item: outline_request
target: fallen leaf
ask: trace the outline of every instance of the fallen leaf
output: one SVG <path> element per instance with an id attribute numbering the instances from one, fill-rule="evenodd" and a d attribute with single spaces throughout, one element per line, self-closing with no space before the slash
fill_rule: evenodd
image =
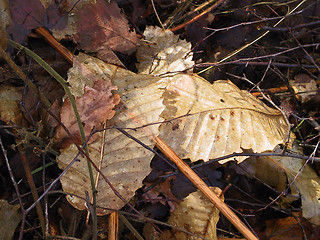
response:
<path id="1" fill-rule="evenodd" d="M 106 82 L 102 80 L 99 80 L 94 83 L 93 87 L 85 86 L 84 90 L 84 94 L 82 97 L 78 97 L 75 101 L 80 117 L 84 127 L 85 136 L 88 137 L 95 126 L 97 128 L 100 124 L 113 117 L 116 112 L 112 109 L 119 103 L 120 99 L 118 95 L 113 95 L 112 90 L 116 90 L 117 88 L 111 85 L 110 81 Z M 71 104 L 69 100 L 70 99 L 66 99 L 63 104 L 60 115 L 61 121 L 69 131 L 74 138 L 79 145 L 81 143 L 81 139 L 78 124 Z M 72 141 L 69 136 L 61 125 L 59 125 L 56 131 L 55 138 L 59 142 L 63 142 L 64 147 L 69 145 Z M 94 141 L 96 135 L 93 135 L 89 142 L 89 143 Z"/>
<path id="2" fill-rule="evenodd" d="M 10 85 L 5 84 L 1 84 L 0 93 L 0 119 L 1 121 L 9 123 L 11 120 L 15 125 L 20 125 L 22 123 L 23 117 L 20 107 L 20 104 L 19 104 L 22 100 L 22 93 L 23 89 L 20 87 L 14 87 Z"/>
<path id="3" fill-rule="evenodd" d="M 112 126 L 117 125 L 118 127 L 127 128 L 128 133 L 135 137 L 151 148 L 155 145 L 152 140 L 154 136 L 158 136 L 158 125 L 152 125 L 146 128 L 142 128 L 135 130 L 129 130 L 149 123 L 161 121 L 160 114 L 164 108 L 161 97 L 163 93 L 165 84 L 158 81 L 161 79 L 148 75 L 138 75 L 113 65 L 107 64 L 95 58 L 83 54 L 75 58 L 80 62 L 91 72 L 96 73 L 103 79 L 109 79 L 112 83 L 118 87 L 117 93 L 121 96 L 121 103 L 116 108 L 116 114 L 110 121 L 109 119 L 107 126 Z M 117 191 L 128 201 L 134 194 L 137 189 L 142 186 L 142 181 L 150 171 L 150 162 L 154 154 L 142 146 L 121 133 L 116 128 L 106 130 L 104 139 L 101 133 L 96 133 L 97 140 L 88 145 L 89 155 L 94 162 L 99 165 L 100 154 L 101 156 L 102 166 L 101 171 L 109 180 Z M 89 175 L 86 160 L 80 156 L 80 161 L 75 163 L 66 173 L 60 181 L 65 192 L 72 193 L 85 197 L 85 191 L 91 188 Z M 125 203 L 120 200 L 101 176 L 100 176 L 97 187 L 97 205 L 105 208 L 98 208 L 98 215 L 104 215 L 110 212 L 107 208 L 114 209 L 120 209 Z M 65 169 L 78 151 L 73 143 L 66 149 L 62 150 L 58 160 L 59 167 Z M 68 195 L 67 200 L 75 207 L 82 210 L 86 208 L 83 200 Z M 95 177 L 98 173 L 94 171 Z M 78 64 L 72 68 L 77 68 Z M 75 83 L 78 81 L 69 81 Z"/>
<path id="4" fill-rule="evenodd" d="M 178 118 L 172 121 L 167 122 L 161 125 L 160 136 L 181 158 L 189 158 L 193 161 L 201 159 L 205 161 L 237 152 L 241 153 L 243 149 L 251 149 L 255 152 L 263 152 L 269 150 L 273 150 L 277 144 L 284 144 L 286 140 L 288 130 L 288 126 L 281 112 L 269 107 L 248 92 L 240 90 L 230 81 L 219 80 L 211 84 L 199 76 L 195 75 L 178 74 L 171 78 L 166 90 L 164 103 L 167 109 L 161 115 L 167 120 Z M 236 157 L 239 162 L 243 161 L 247 157 Z M 225 159 L 219 163 L 226 162 L 233 159 Z"/>
<path id="5" fill-rule="evenodd" d="M 307 74 L 299 74 L 294 77 L 294 80 L 290 80 L 290 84 L 294 90 L 294 91 L 297 95 L 298 99 L 300 99 L 302 103 L 305 103 L 309 101 L 317 94 L 319 89 L 318 89 L 316 81 Z"/>
<path id="6" fill-rule="evenodd" d="M 147 192 L 143 194 L 143 199 L 144 197 L 145 201 L 150 202 L 154 204 L 159 202 L 164 205 L 168 204 L 170 208 L 170 211 L 173 211 L 177 206 L 180 201 L 171 191 L 171 186 L 170 188 L 171 182 L 171 178 L 167 178 L 166 180 L 158 184 L 151 189 Z M 145 186 L 147 187 L 152 185 L 154 183 L 146 183 L 145 181 Z"/>
<path id="7" fill-rule="evenodd" d="M 283 191 L 287 184 L 287 178 L 291 182 L 305 162 L 305 160 L 287 157 L 285 156 L 259 156 L 261 157 L 251 158 L 244 162 L 242 166 L 261 180 L 266 183 L 277 188 L 278 190 Z M 302 208 L 302 216 L 307 219 L 313 224 L 320 225 L 320 181 L 319 177 L 309 165 L 306 165 L 303 170 L 299 175 L 291 189 L 291 194 L 294 194 L 298 192 L 301 198 Z M 276 183 L 276 180 L 281 181 Z M 286 178 L 284 175 L 285 172 Z"/>
<path id="8" fill-rule="evenodd" d="M 112 64 L 123 65 L 114 52 L 120 52 L 126 54 L 130 54 L 134 52 L 138 44 L 139 40 L 134 31 L 130 31 L 127 20 L 123 14 L 121 14 L 118 6 L 114 0 L 109 3 L 103 0 L 97 0 L 94 4 L 93 1 L 86 4 L 83 4 L 81 9 L 77 13 L 77 34 L 75 35 L 75 39 L 84 50 L 91 52 L 97 52 L 97 57 Z"/>
<path id="9" fill-rule="evenodd" d="M 4 50 L 8 49 L 7 48 L 7 35 L 5 31 L 6 28 L 10 21 L 9 10 L 9 4 L 7 0 L 1 0 L 0 3 L 0 37 L 1 35 L 0 42 L 0 47 Z"/>
<path id="10" fill-rule="evenodd" d="M 199 191 L 192 193 L 182 201 L 175 211 L 171 213 L 168 222 L 170 224 L 188 231 L 196 235 L 196 236 L 187 234 L 173 228 L 171 232 L 175 239 L 201 239 L 197 236 L 200 236 L 206 239 L 217 239 L 216 225 L 219 220 L 219 215 L 220 211 Z M 218 196 L 221 194 L 221 190 L 218 188 L 212 188 Z M 223 195 L 222 198 L 223 201 Z"/>
<path id="11" fill-rule="evenodd" d="M 286 141 L 288 127 L 282 114 L 278 111 L 269 107 L 246 91 L 242 91 L 229 81 L 218 81 L 213 84 L 196 75 L 178 74 L 169 76 L 157 77 L 152 75 L 136 74 L 118 67 L 81 54 L 75 59 L 82 64 L 76 64 L 69 75 L 69 80 L 73 93 L 81 96 L 84 86 L 91 86 L 87 76 L 94 74 L 94 78 L 108 79 L 118 88 L 117 92 L 121 98 L 121 104 L 117 106 L 115 116 L 108 122 L 107 126 L 115 126 L 127 129 L 130 134 L 151 148 L 155 146 L 153 139 L 159 135 L 158 123 L 165 119 L 160 128 L 160 137 L 182 158 L 189 158 L 193 161 L 201 159 L 206 160 L 247 149 L 257 152 L 271 150 L 277 145 Z M 88 146 L 90 155 L 98 166 L 101 154 L 102 171 L 125 199 L 129 200 L 137 189 L 142 186 L 142 180 L 150 171 L 150 163 L 153 153 L 113 128 L 106 130 L 105 140 L 100 133 L 96 134 L 96 140 Z M 82 157 L 80 162 L 76 162 L 61 180 L 63 189 L 67 192 L 85 197 L 85 191 L 90 188 L 89 178 L 86 161 Z M 103 207 L 115 209 L 120 209 L 124 204 L 113 192 L 101 177 L 98 186 L 97 204 Z M 77 148 L 73 145 L 64 150 L 59 158 L 59 167 L 65 169 L 77 153 Z M 180 59 L 174 58 L 173 65 L 168 69 L 165 65 L 158 69 L 158 74 L 170 70 L 174 66 L 182 70 L 189 64 L 180 63 Z M 69 201 L 78 209 L 85 209 L 84 201 L 75 197 L 68 196 Z M 163 51 L 164 57 L 176 55 L 171 51 Z M 107 214 L 109 210 L 101 209 L 99 215 Z M 245 157 L 236 158 L 241 162 Z M 148 127 L 138 128 L 135 132 L 134 129 L 146 125 Z M 179 42 L 174 36 L 175 41 L 179 46 Z M 225 162 L 232 159 L 227 159 L 220 162 Z M 167 38 L 167 42 L 173 41 Z"/>
<path id="12" fill-rule="evenodd" d="M 141 45 L 137 51 L 137 58 L 138 62 L 137 67 L 140 73 L 157 75 L 172 72 L 177 72 L 192 68 L 194 64 L 192 60 L 193 55 L 191 51 L 191 44 L 184 40 L 180 40 L 178 35 L 174 35 L 169 29 L 165 31 L 158 27 L 148 26 L 144 32 L 145 41 L 141 41 Z"/>
<path id="13" fill-rule="evenodd" d="M 20 0 L 11 0 L 10 3 L 10 10 L 12 21 L 11 25 L 7 28 L 7 32 L 11 35 L 12 39 L 20 43 L 24 41 L 32 29 L 43 26 L 49 29 L 55 28 L 60 29 L 64 27 L 67 21 L 67 16 L 64 12 L 59 10 L 58 5 L 54 2 L 46 9 L 39 0 L 32 0 L 28 1 Z"/>
<path id="14" fill-rule="evenodd" d="M 306 234 L 308 240 L 310 237 L 313 229 L 312 228 L 312 224 L 304 219 L 302 218 L 298 218 L 298 222 L 296 218 L 292 217 L 286 217 L 288 218 L 266 220 L 266 228 L 264 232 L 263 233 L 263 239 L 274 240 L 288 240 L 286 239 L 297 240 L 304 239 L 304 234 Z M 302 229 L 303 227 L 304 231 L 303 233 Z"/>
<path id="15" fill-rule="evenodd" d="M 3 200 L 0 200 L 0 239 L 12 239 L 16 228 L 21 220 L 21 215 L 18 213 L 19 205 L 9 205 L 7 201 Z"/>

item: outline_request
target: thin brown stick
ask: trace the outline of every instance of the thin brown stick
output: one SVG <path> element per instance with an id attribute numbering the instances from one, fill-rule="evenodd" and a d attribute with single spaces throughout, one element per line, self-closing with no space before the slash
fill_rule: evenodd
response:
<path id="1" fill-rule="evenodd" d="M 248 240 L 256 240 L 258 239 L 249 229 L 239 218 L 225 203 L 220 200 L 220 199 L 205 183 L 184 161 L 179 158 L 175 152 L 158 137 L 157 136 L 154 140 L 156 144 L 157 148 L 163 152 L 170 160 L 174 162 L 183 174 L 203 193 L 221 212 Z"/>
<path id="2" fill-rule="evenodd" d="M 37 201 L 39 198 L 39 196 L 34 182 L 31 173 L 29 165 L 26 159 L 24 151 L 18 145 L 18 147 L 20 154 L 22 163 L 27 177 L 28 183 L 30 187 L 34 201 Z M 38 215 L 42 231 L 43 236 L 45 236 L 45 219 L 43 213 L 42 208 L 40 204 L 39 203 L 36 207 L 36 211 Z"/>
<path id="3" fill-rule="evenodd" d="M 108 236 L 108 240 L 117 240 L 118 238 L 119 219 L 119 213 L 116 211 L 115 211 L 111 213 L 109 217 L 109 222 Z"/>
<path id="4" fill-rule="evenodd" d="M 74 55 L 65 47 L 58 42 L 57 41 L 45 28 L 41 27 L 37 28 L 34 30 L 41 36 L 53 47 L 70 63 L 72 64 Z"/>

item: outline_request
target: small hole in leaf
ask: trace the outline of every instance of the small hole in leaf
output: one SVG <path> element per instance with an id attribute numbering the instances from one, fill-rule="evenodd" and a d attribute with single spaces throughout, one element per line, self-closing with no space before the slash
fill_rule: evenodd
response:
<path id="1" fill-rule="evenodd" d="M 220 99 L 220 102 L 224 103 L 225 101 L 222 99 Z"/>

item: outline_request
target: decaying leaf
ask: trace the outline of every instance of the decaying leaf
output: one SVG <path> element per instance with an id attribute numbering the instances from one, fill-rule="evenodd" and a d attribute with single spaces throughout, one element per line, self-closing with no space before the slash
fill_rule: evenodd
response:
<path id="1" fill-rule="evenodd" d="M 9 205 L 7 201 L 3 200 L 0 200 L 0 239 L 4 239 L 8 240 L 12 239 L 15 230 L 21 220 L 21 215 L 18 213 L 19 205 Z"/>
<path id="2" fill-rule="evenodd" d="M 186 230 L 196 235 L 192 236 L 186 233 L 173 229 L 171 231 L 173 238 L 170 239 L 201 239 L 196 236 L 200 236 L 206 239 L 217 239 L 216 229 L 216 225 L 219 219 L 219 215 L 220 211 L 199 191 L 192 193 L 182 201 L 176 210 L 172 213 L 171 213 L 169 218 L 168 223 L 172 225 Z M 218 188 L 213 188 L 213 189 L 217 195 L 221 195 L 221 190 Z M 222 198 L 223 201 L 223 195 Z"/>
<path id="3" fill-rule="evenodd" d="M 9 10 L 9 5 L 8 0 L 0 0 L 0 37 L 1 35 L 0 42 L 0 47 L 5 50 L 7 49 L 7 35 L 5 31 L 6 28 L 10 21 Z"/>
<path id="4" fill-rule="evenodd" d="M 305 162 L 305 160 L 281 156 L 259 156 L 261 157 L 251 158 L 243 163 L 245 168 L 264 182 L 276 188 L 281 191 L 285 190 L 284 185 L 287 185 L 287 179 L 282 178 L 284 173 L 285 173 L 290 182 L 291 182 Z M 298 191 L 301 198 L 302 206 L 302 216 L 314 224 L 319 225 L 320 223 L 320 179 L 312 168 L 307 164 L 299 175 L 291 189 L 292 194 Z M 281 180 L 284 182 L 275 183 L 275 179 Z"/>
<path id="5" fill-rule="evenodd" d="M 77 33 L 75 36 L 76 41 L 78 41 L 82 48 L 90 52 L 97 52 L 99 58 L 113 64 L 122 65 L 120 61 L 114 52 L 114 51 L 126 54 L 131 54 L 137 47 L 139 40 L 134 31 L 130 31 L 127 20 L 124 15 L 120 13 L 120 9 L 115 1 L 108 2 L 103 0 L 97 0 L 95 3 L 91 2 L 82 5 L 82 9 L 77 14 Z"/>
<path id="6" fill-rule="evenodd" d="M 305 103 L 311 100 L 318 92 L 317 82 L 311 77 L 309 75 L 305 74 L 299 74 L 294 77 L 294 80 L 290 80 L 290 84 L 293 89 L 297 95 L 297 98 L 301 100 L 302 103 Z"/>
<path id="7" fill-rule="evenodd" d="M 108 121 L 108 126 L 116 126 L 126 128 L 134 128 L 149 123 L 161 121 L 160 114 L 164 108 L 161 97 L 165 87 L 164 83 L 159 82 L 160 78 L 154 77 L 147 75 L 137 75 L 131 72 L 103 62 L 97 59 L 82 54 L 76 59 L 83 64 L 92 72 L 99 73 L 104 79 L 108 79 L 119 88 L 117 92 L 121 97 L 121 105 L 117 106 L 115 115 L 112 120 Z M 130 199 L 138 188 L 142 186 L 142 180 L 150 171 L 150 162 L 154 154 L 146 149 L 117 130 L 113 128 L 106 131 L 105 138 L 102 137 L 102 133 L 97 133 L 97 140 L 92 143 L 88 146 L 90 157 L 98 166 L 99 164 L 101 151 L 103 151 L 101 160 L 102 164 L 101 172 L 107 177 L 114 187 L 126 200 Z M 90 182 L 86 160 L 80 157 L 81 160 L 73 165 L 62 178 L 61 181 L 64 191 L 85 197 L 85 191 L 90 190 Z M 114 193 L 104 179 L 100 176 L 97 188 L 97 205 L 102 207 L 114 209 L 120 209 L 124 204 Z M 141 128 L 137 130 L 126 130 L 132 135 L 147 145 L 152 148 L 154 144 L 151 137 L 158 135 L 158 125 L 153 125 L 146 128 Z M 64 170 L 77 153 L 77 148 L 73 144 L 68 148 L 63 150 L 58 159 L 60 167 Z M 68 196 L 69 202 L 75 207 L 79 209 L 85 209 L 85 202 L 79 198 Z M 98 208 L 98 214 L 103 215 L 109 212 L 107 209 Z M 72 68 L 77 68 L 78 64 Z M 73 73 L 72 77 L 77 77 Z"/>
<path id="8" fill-rule="evenodd" d="M 84 131 L 87 138 L 89 136 L 94 127 L 98 128 L 100 124 L 113 117 L 116 112 L 112 109 L 121 101 L 118 94 L 113 95 L 112 90 L 116 90 L 118 88 L 111 85 L 110 81 L 99 80 L 94 83 L 92 88 L 88 86 L 84 86 L 84 92 L 83 96 L 77 98 L 75 102 L 82 122 L 84 126 Z M 66 126 L 70 133 L 79 144 L 81 143 L 81 139 L 79 129 L 75 115 L 69 99 L 66 99 L 63 104 L 60 115 L 62 123 Z M 56 132 L 55 137 L 59 142 L 63 141 L 63 145 L 65 146 L 71 143 L 69 136 L 61 125 L 58 125 Z M 94 136 L 89 140 L 89 143 L 95 140 L 96 135 L 92 135 Z"/>
<path id="9" fill-rule="evenodd" d="M 163 31 L 161 28 L 157 27 L 150 26 L 146 28 L 144 33 L 145 41 L 141 41 L 141 45 L 137 51 L 137 59 L 139 63 L 137 67 L 140 73 L 148 74 L 149 73 L 154 75 L 167 73 L 168 72 L 174 72 L 183 71 L 187 69 L 192 68 L 194 64 L 192 60 L 193 55 L 191 51 L 191 44 L 184 40 L 180 40 L 178 35 L 174 35 L 170 30 Z"/>
<path id="10" fill-rule="evenodd" d="M 15 41 L 23 42 L 31 30 L 35 28 L 44 26 L 50 29 L 63 29 L 67 22 L 67 15 L 65 11 L 60 11 L 57 3 L 53 1 L 50 6 L 44 7 L 40 0 L 31 0 L 27 1 L 21 0 L 11 0 L 10 3 L 10 8 L 12 23 L 8 28 L 7 32 L 8 31 Z"/>
<path id="11" fill-rule="evenodd" d="M 211 84 L 202 78 L 196 75 L 186 75 L 180 74 L 172 77 L 165 94 L 165 101 L 166 109 L 162 115 L 167 120 L 182 117 L 166 123 L 162 124 L 160 137 L 182 158 L 190 158 L 193 162 L 201 158 L 205 161 L 236 152 L 242 152 L 242 149 L 251 149 L 255 152 L 262 152 L 273 149 L 277 144 L 285 143 L 288 131 L 288 127 L 280 111 L 273 109 L 269 107 L 246 91 L 242 91 L 229 81 L 217 81 Z M 238 157 L 237 160 L 242 161 L 246 157 Z M 231 160 L 230 158 L 220 162 L 221 163 Z"/>
<path id="12" fill-rule="evenodd" d="M 14 87 L 9 85 L 3 84 L 1 84 L 0 91 L 0 120 L 8 123 L 11 121 L 17 125 L 21 124 L 23 118 L 19 103 L 21 102 L 22 98 L 22 88 Z"/>
<path id="13" fill-rule="evenodd" d="M 302 218 L 298 216 L 296 217 L 291 217 L 276 219 L 271 219 L 266 221 L 266 229 L 264 230 L 263 237 L 260 238 L 262 239 L 275 240 L 286 240 L 288 239 L 293 240 L 297 240 L 304 239 L 304 233 L 306 237 L 307 235 L 306 239 L 312 239 L 313 232 L 312 224 L 305 219 Z"/>

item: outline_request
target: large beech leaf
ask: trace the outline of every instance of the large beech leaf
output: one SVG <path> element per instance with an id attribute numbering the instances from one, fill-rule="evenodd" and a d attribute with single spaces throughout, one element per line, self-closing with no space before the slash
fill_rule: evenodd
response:
<path id="1" fill-rule="evenodd" d="M 165 95 L 165 101 L 166 109 L 162 115 L 166 120 L 181 117 L 172 121 L 162 124 L 160 137 L 182 158 L 189 158 L 193 161 L 203 159 L 204 161 L 236 152 L 242 152 L 243 149 L 251 149 L 255 152 L 262 152 L 268 150 L 272 150 L 278 144 L 285 143 L 288 127 L 281 112 L 269 107 L 246 91 L 242 91 L 229 81 L 217 81 L 211 84 L 202 78 L 196 75 L 188 75 L 181 74 L 173 76 L 167 87 Z M 241 161 L 245 159 L 238 156 L 237 160 Z M 219 163 L 225 162 L 232 159 L 227 159 Z"/>
<path id="2" fill-rule="evenodd" d="M 116 125 L 119 127 L 134 128 L 149 123 L 161 121 L 160 114 L 164 108 L 161 97 L 165 87 L 164 83 L 159 82 L 159 78 L 146 75 L 137 75 L 131 72 L 103 62 L 97 59 L 82 54 L 75 59 L 82 64 L 76 64 L 71 70 L 69 77 L 76 78 L 78 71 L 80 85 L 82 81 L 81 76 L 83 65 L 93 73 L 98 74 L 102 79 L 109 80 L 119 88 L 117 92 L 121 97 L 121 104 L 115 109 L 116 113 L 112 120 L 108 121 L 108 126 L 112 126 Z M 143 147 L 114 128 L 106 130 L 105 138 L 102 137 L 103 133 L 98 133 L 95 141 L 88 145 L 89 153 L 90 157 L 98 166 L 101 159 L 101 171 L 110 181 L 115 189 L 128 201 L 134 194 L 137 189 L 142 186 L 142 180 L 150 171 L 150 162 L 154 154 Z M 80 161 L 75 163 L 66 173 L 61 180 L 62 186 L 65 192 L 71 193 L 85 197 L 85 192 L 90 190 L 90 180 L 86 160 L 80 156 Z M 114 193 L 104 179 L 100 176 L 97 187 L 97 205 L 101 207 L 115 209 L 120 209 L 124 204 Z M 158 135 L 158 125 L 153 125 L 146 128 L 141 128 L 137 130 L 126 130 L 133 136 L 152 148 L 154 144 L 152 140 L 153 136 Z M 75 156 L 78 150 L 73 143 L 69 148 L 62 150 L 61 154 L 58 158 L 59 167 L 63 169 L 68 165 Z M 67 199 L 75 207 L 79 209 L 85 209 L 85 202 L 79 198 L 68 195 Z M 107 209 L 98 208 L 97 212 L 100 216 L 109 213 Z M 78 82 L 69 80 L 71 83 L 76 84 Z M 98 173 L 94 171 L 95 177 Z"/>

